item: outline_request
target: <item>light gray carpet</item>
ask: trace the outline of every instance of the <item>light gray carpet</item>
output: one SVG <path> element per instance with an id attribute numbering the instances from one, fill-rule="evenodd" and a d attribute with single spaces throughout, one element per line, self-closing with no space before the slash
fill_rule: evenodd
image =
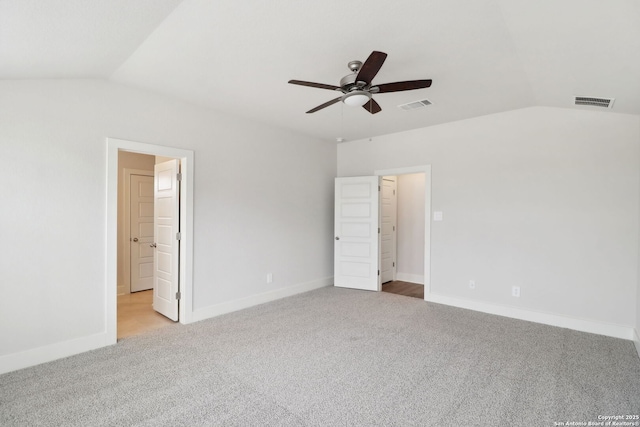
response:
<path id="1" fill-rule="evenodd" d="M 556 423 L 597 421 L 598 415 L 640 414 L 640 360 L 631 342 L 453 308 L 391 294 L 326 288 L 186 326 L 176 325 L 141 336 L 123 340 L 117 345 L 0 376 L 0 425 L 5 426 L 219 426 L 552 426 Z"/>

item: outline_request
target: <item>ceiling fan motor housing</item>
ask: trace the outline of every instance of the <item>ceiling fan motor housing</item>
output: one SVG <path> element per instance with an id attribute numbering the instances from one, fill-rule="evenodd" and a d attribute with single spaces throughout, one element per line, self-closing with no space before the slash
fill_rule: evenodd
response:
<path id="1" fill-rule="evenodd" d="M 340 86 L 343 93 L 348 93 L 355 90 L 363 90 L 367 86 L 367 82 L 356 81 L 357 73 L 353 73 L 343 77 L 340 81 Z"/>

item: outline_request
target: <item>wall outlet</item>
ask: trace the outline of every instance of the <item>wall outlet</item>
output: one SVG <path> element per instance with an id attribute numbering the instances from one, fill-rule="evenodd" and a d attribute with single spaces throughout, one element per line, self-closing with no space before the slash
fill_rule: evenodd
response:
<path id="1" fill-rule="evenodd" d="M 513 286 L 512 289 L 512 296 L 515 297 L 520 297 L 520 287 L 518 286 Z"/>
<path id="2" fill-rule="evenodd" d="M 470 280 L 469 283 L 469 289 L 475 289 L 476 285 L 475 280 Z"/>
<path id="3" fill-rule="evenodd" d="M 266 282 L 268 283 L 272 283 L 273 281 L 273 273 L 267 273 L 266 276 Z"/>

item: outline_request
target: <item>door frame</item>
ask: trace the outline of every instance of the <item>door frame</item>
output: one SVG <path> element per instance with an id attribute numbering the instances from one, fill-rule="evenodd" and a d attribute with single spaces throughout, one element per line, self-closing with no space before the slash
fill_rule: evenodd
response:
<path id="1" fill-rule="evenodd" d="M 130 203 L 131 193 L 130 187 L 131 175 L 137 175 L 154 177 L 154 172 L 152 171 L 129 168 L 124 168 L 123 171 L 124 184 L 123 191 L 123 198 L 119 201 L 123 203 L 124 209 L 124 218 L 121 238 L 123 243 L 125 243 L 122 248 L 123 252 L 122 260 L 123 264 L 123 273 L 124 285 L 119 289 L 126 291 L 127 294 L 131 293 L 131 260 L 130 245 L 126 244 L 130 237 L 130 229 L 131 207 Z"/>
<path id="2" fill-rule="evenodd" d="M 424 301 L 430 300 L 431 283 L 430 278 L 430 262 L 431 258 L 430 249 L 431 223 L 431 165 L 421 165 L 420 166 L 393 168 L 374 171 L 374 175 L 382 177 L 392 175 L 401 175 L 419 173 L 424 173 L 425 177 L 425 211 L 424 262 Z"/>
<path id="3" fill-rule="evenodd" d="M 193 212 L 194 152 L 190 150 L 112 138 L 106 138 L 107 152 L 107 172 L 106 229 L 106 249 L 105 326 L 107 338 L 107 344 L 115 344 L 117 340 L 117 230 L 118 179 L 118 151 L 126 151 L 157 156 L 176 158 L 180 160 L 182 171 L 180 206 L 180 219 L 181 241 L 179 252 L 180 256 L 180 272 L 179 276 L 181 297 L 179 303 L 180 323 L 184 324 L 191 323 L 193 318 Z"/>

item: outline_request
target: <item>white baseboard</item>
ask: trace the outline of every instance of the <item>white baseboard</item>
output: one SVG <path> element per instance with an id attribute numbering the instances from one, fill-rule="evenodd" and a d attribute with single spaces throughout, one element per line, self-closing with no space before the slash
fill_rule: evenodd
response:
<path id="1" fill-rule="evenodd" d="M 17 370 L 48 362 L 103 347 L 109 344 L 107 333 L 101 333 L 72 340 L 60 342 L 37 348 L 1 356 L 0 357 L 0 374 Z"/>
<path id="2" fill-rule="evenodd" d="M 403 273 L 397 272 L 396 275 L 396 280 L 401 281 L 424 285 L 424 276 L 422 275 L 411 274 L 407 273 Z"/>
<path id="3" fill-rule="evenodd" d="M 636 348 L 640 347 L 640 343 L 637 340 L 637 334 L 632 327 L 560 315 L 545 313 L 524 309 L 456 298 L 431 293 L 425 296 L 426 301 L 498 315 L 538 323 L 585 332 L 591 333 L 629 340 L 635 340 Z"/>
<path id="4" fill-rule="evenodd" d="M 109 339 L 106 332 L 67 341 L 60 342 L 45 346 L 10 354 L 0 356 L 0 374 L 17 370 L 71 356 L 112 344 Z M 286 297 L 324 287 L 333 285 L 333 276 L 310 282 L 287 288 L 280 289 L 224 303 L 194 311 L 192 321 L 202 320 Z"/>
<path id="5" fill-rule="evenodd" d="M 247 308 L 280 299 L 313 290 L 333 285 L 333 277 L 326 278 L 289 287 L 275 290 L 255 295 L 214 305 L 199 309 L 193 311 L 191 321 L 199 321 Z"/>
<path id="6" fill-rule="evenodd" d="M 638 330 L 636 329 L 634 329 L 634 342 L 639 358 L 640 356 L 640 334 Z"/>
<path id="7" fill-rule="evenodd" d="M 455 298 L 431 293 L 425 296 L 425 300 L 436 303 L 544 324 L 634 341 L 635 346 L 640 357 L 640 336 L 638 331 L 630 327 L 521 309 Z M 111 344 L 106 333 L 100 333 L 89 336 L 53 344 L 7 355 L 0 356 L 0 374 L 29 367 L 103 347 Z M 333 276 L 322 279 L 247 297 L 193 311 L 193 321 L 202 320 L 309 291 L 333 285 Z M 397 279 L 417 283 L 407 278 Z"/>

